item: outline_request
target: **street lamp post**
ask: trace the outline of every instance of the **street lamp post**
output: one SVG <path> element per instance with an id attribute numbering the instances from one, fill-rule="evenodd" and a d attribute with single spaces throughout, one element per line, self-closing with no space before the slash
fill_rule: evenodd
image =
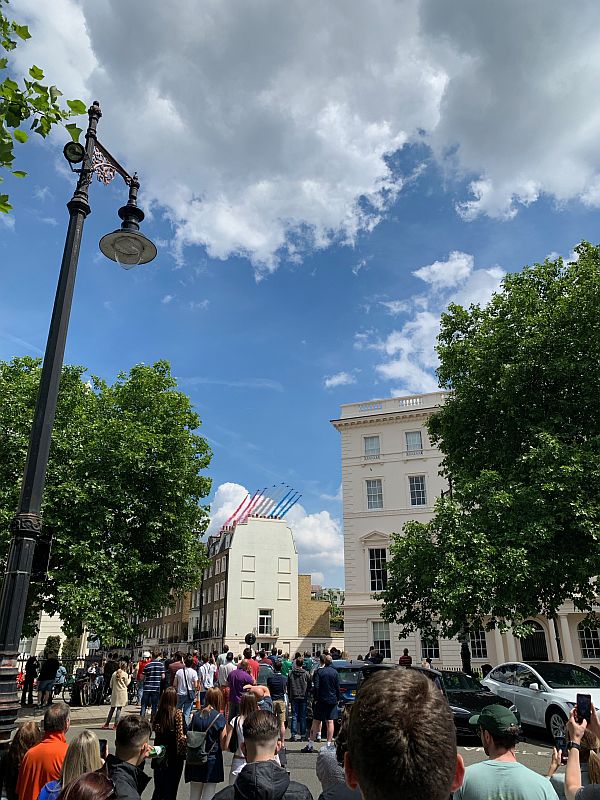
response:
<path id="1" fill-rule="evenodd" d="M 102 112 L 96 100 L 88 110 L 89 122 L 85 138 L 85 146 L 72 142 L 65 147 L 64 153 L 72 168 L 79 176 L 74 194 L 68 203 L 69 221 L 31 432 L 18 509 L 10 524 L 11 538 L 0 599 L 0 746 L 8 741 L 15 723 L 19 706 L 16 685 L 19 648 L 36 546 L 42 532 L 41 505 L 64 355 L 70 313 L 84 222 L 90 211 L 88 191 L 94 173 L 107 184 L 118 172 L 129 186 L 129 202 L 118 211 L 123 222 L 120 229 L 102 238 L 100 245 L 103 253 L 126 268 L 152 261 L 157 251 L 153 243 L 139 232 L 139 224 L 145 215 L 137 206 L 138 183 L 136 176 L 131 177 L 98 141 L 96 131 Z M 81 167 L 75 170 L 73 165 L 81 163 Z"/>

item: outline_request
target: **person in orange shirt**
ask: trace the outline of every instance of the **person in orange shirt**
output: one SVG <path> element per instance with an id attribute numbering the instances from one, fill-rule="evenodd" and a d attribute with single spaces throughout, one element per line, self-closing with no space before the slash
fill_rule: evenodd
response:
<path id="1" fill-rule="evenodd" d="M 55 702 L 47 709 L 44 716 L 44 736 L 41 742 L 28 750 L 21 763 L 16 790 L 19 800 L 36 800 L 43 786 L 50 781 L 58 780 L 61 774 L 61 770 L 67 747 L 65 735 L 70 725 L 70 709 L 68 705 L 62 702 Z"/>

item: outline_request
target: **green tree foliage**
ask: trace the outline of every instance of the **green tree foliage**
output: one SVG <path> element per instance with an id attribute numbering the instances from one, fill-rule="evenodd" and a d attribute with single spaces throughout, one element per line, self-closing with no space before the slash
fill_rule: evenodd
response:
<path id="1" fill-rule="evenodd" d="M 69 675 L 73 674 L 74 670 L 75 661 L 78 655 L 81 639 L 80 635 L 66 638 L 63 642 L 61 653 L 61 661 L 67 670 L 67 674 Z"/>
<path id="2" fill-rule="evenodd" d="M 28 134 L 25 128 L 31 130 L 45 138 L 55 125 L 63 123 L 74 115 L 80 115 L 86 112 L 86 105 L 80 100 L 66 101 L 66 108 L 58 101 L 62 94 L 56 86 L 43 83 L 45 73 L 37 66 L 32 66 L 20 85 L 11 72 L 8 56 L 0 57 L 0 150 L 0 168 L 11 170 L 14 177 L 25 177 L 26 173 L 21 170 L 13 170 L 13 163 L 15 158 L 14 147 L 15 142 L 23 144 L 28 140 Z M 8 18 L 4 12 L 9 0 L 0 0 L 0 47 L 7 54 L 15 49 L 19 40 L 24 41 L 31 38 L 28 28 Z M 11 208 L 7 194 L 0 193 L 0 212 L 7 213 Z M 78 140 L 81 130 L 73 122 L 65 125 L 74 140 Z"/>
<path id="3" fill-rule="evenodd" d="M 137 365 L 110 385 L 97 378 L 84 382 L 84 368 L 65 365 L 63 370 L 42 511 L 45 526 L 53 532 L 49 580 L 43 585 L 33 585 L 30 592 L 30 621 L 41 608 L 60 615 L 65 633 L 80 634 L 83 625 L 101 637 L 127 638 L 132 632 L 129 614 L 153 616 L 170 601 L 170 590 L 180 593 L 197 587 L 206 560 L 205 549 L 198 539 L 208 524 L 208 511 L 198 503 L 210 492 L 210 480 L 199 474 L 210 463 L 211 453 L 206 440 L 195 432 L 201 423 L 185 394 L 177 390 L 168 362 L 160 361 L 153 366 Z M 20 358 L 0 364 L 0 554 L 6 555 L 9 540 L 8 523 L 16 509 L 40 374 L 39 360 Z"/>
<path id="4" fill-rule="evenodd" d="M 330 607 L 330 619 L 332 627 L 343 631 L 344 621 L 344 611 L 343 607 L 344 601 L 343 593 L 339 604 L 338 602 L 338 597 L 336 592 L 332 589 L 327 589 L 323 592 L 322 599 L 329 601 Z"/>
<path id="5" fill-rule="evenodd" d="M 584 242 L 576 248 L 578 261 L 547 260 L 505 278 L 502 289 L 485 308 L 452 306 L 442 317 L 438 342 L 440 386 L 452 392 L 443 407 L 429 421 L 430 436 L 444 453 L 443 470 L 453 481 L 453 498 L 439 500 L 431 523 L 408 522 L 402 535 L 393 536 L 387 588 L 382 594 L 385 619 L 399 623 L 405 635 L 419 627 L 429 637 L 453 635 L 480 627 L 512 627 L 519 636 L 527 618 L 539 613 L 553 616 L 562 602 L 569 599 L 594 622 L 598 597 L 594 577 L 600 572 L 600 248 Z"/>
<path id="6" fill-rule="evenodd" d="M 47 637 L 43 653 L 44 658 L 48 658 L 51 654 L 58 655 L 60 649 L 60 645 L 61 641 L 60 636 L 56 635 L 51 635 Z"/>

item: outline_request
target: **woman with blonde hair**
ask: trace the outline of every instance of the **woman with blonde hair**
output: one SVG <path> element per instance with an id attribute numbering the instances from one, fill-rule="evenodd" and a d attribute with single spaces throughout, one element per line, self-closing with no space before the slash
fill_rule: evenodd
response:
<path id="1" fill-rule="evenodd" d="M 128 672 L 126 662 L 121 661 L 117 670 L 112 675 L 110 680 L 111 696 L 111 705 L 106 722 L 103 726 L 103 729 L 108 729 L 116 708 L 115 720 L 112 728 L 116 729 L 121 715 L 122 708 L 127 704 L 128 696 L 128 687 L 131 681 L 131 676 Z"/>
<path id="2" fill-rule="evenodd" d="M 59 780 L 49 782 L 42 789 L 37 800 L 56 800 L 61 791 L 67 787 L 84 773 L 96 771 L 102 767 L 102 762 L 98 737 L 91 730 L 84 730 L 76 738 L 72 740 L 67 749 L 61 771 L 61 776 Z"/>

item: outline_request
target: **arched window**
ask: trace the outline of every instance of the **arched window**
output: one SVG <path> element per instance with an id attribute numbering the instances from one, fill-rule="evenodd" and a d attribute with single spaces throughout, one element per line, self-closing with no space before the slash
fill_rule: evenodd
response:
<path id="1" fill-rule="evenodd" d="M 548 654 L 545 631 L 542 625 L 538 622 L 534 620 L 528 620 L 524 623 L 534 628 L 533 633 L 521 640 L 522 661 L 533 661 L 537 660 L 544 661 L 548 661 Z"/>
<path id="2" fill-rule="evenodd" d="M 600 658 L 600 636 L 597 628 L 588 627 L 582 621 L 578 625 L 578 636 L 582 657 L 585 659 L 596 659 Z"/>

